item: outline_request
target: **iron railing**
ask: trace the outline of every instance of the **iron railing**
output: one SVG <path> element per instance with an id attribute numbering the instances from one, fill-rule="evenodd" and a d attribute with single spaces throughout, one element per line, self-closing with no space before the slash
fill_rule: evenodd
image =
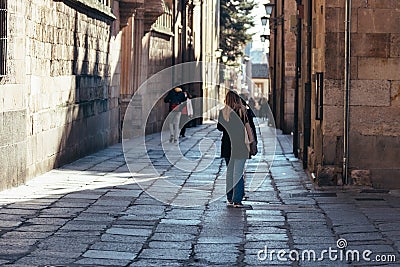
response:
<path id="1" fill-rule="evenodd" d="M 111 7 L 111 0 L 98 0 L 98 2 L 106 6 Z"/>
<path id="2" fill-rule="evenodd" d="M 173 16 L 171 8 L 166 5 L 164 5 L 164 14 L 159 17 L 153 25 L 153 28 L 159 30 L 166 32 L 172 32 L 172 26 Z"/>

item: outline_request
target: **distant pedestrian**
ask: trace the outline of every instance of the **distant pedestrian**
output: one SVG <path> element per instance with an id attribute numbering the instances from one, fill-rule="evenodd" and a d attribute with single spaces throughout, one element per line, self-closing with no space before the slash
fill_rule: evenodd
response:
<path id="1" fill-rule="evenodd" d="M 187 91 L 184 91 L 185 96 L 186 98 L 186 102 L 184 102 L 184 105 L 182 109 L 181 116 L 181 128 L 180 135 L 181 137 L 185 137 L 186 129 L 188 126 L 193 115 L 193 108 L 190 95 Z"/>
<path id="2" fill-rule="evenodd" d="M 263 97 L 262 97 L 259 102 L 260 110 L 260 116 L 263 120 L 267 118 L 268 104 L 267 98 Z"/>
<path id="3" fill-rule="evenodd" d="M 244 182 L 243 173 L 246 160 L 250 155 L 245 142 L 245 125 L 248 121 L 246 108 L 242 103 L 240 96 L 233 91 L 229 91 L 226 96 L 225 101 L 225 106 L 219 113 L 217 129 L 223 132 L 221 147 L 221 157 L 225 159 L 227 167 L 226 176 L 226 191 L 228 206 L 239 208 L 243 207 L 242 203 L 244 192 Z"/>
<path id="4" fill-rule="evenodd" d="M 179 126 L 180 122 L 181 112 L 183 106 L 179 104 L 183 103 L 186 99 L 185 94 L 183 93 L 181 88 L 177 87 L 168 92 L 167 96 L 163 99 L 165 103 L 169 103 L 170 119 L 169 125 L 170 133 L 170 137 L 169 142 L 172 143 L 172 142 L 177 143 L 179 135 Z"/>
<path id="5" fill-rule="evenodd" d="M 255 101 L 251 96 L 248 101 L 248 108 L 249 106 L 252 111 L 255 116 L 256 107 L 256 103 Z"/>

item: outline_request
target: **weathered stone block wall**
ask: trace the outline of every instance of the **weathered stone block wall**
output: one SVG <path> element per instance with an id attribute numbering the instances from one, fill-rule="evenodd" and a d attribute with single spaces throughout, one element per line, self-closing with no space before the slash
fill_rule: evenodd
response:
<path id="1" fill-rule="evenodd" d="M 27 144 L 26 136 L 29 128 L 27 126 L 26 93 L 26 89 L 24 72 L 20 73 L 20 69 L 24 71 L 26 67 L 25 60 L 25 41 L 24 34 L 25 30 L 24 25 L 20 22 L 24 20 L 25 7 L 21 1 L 8 1 L 8 20 L 7 65 L 7 76 L 0 78 L 0 190 L 12 186 L 16 186 L 24 183 L 26 178 Z"/>
<path id="2" fill-rule="evenodd" d="M 296 1 L 286 1 L 285 4 L 285 22 L 285 79 L 284 89 L 285 91 L 284 104 L 284 124 L 282 129 L 284 133 L 289 133 L 293 132 L 294 126 L 294 115 L 295 75 L 296 53 L 296 34 L 295 36 L 296 24 L 295 16 L 296 12 Z"/>
<path id="3" fill-rule="evenodd" d="M 28 92 L 28 144 L 29 150 L 27 163 L 29 176 L 48 170 L 116 142 L 118 138 L 119 109 L 118 104 L 119 86 L 112 86 L 112 74 L 111 50 L 112 29 L 110 20 L 95 13 L 88 15 L 62 2 L 32 0 L 28 2 L 26 13 L 27 42 L 26 47 L 26 60 L 30 66 L 27 70 Z"/>
<path id="4" fill-rule="evenodd" d="M 5 106 L 0 106 L 2 126 L 0 136 L 1 140 L 0 149 L 1 166 L 0 190 L 23 183 L 28 178 L 46 171 L 118 141 L 119 133 L 119 108 L 118 104 L 119 92 L 119 37 L 117 31 L 113 31 L 112 20 L 94 11 L 83 13 L 61 1 L 45 0 L 28 0 L 26 1 L 8 1 L 10 6 L 9 30 L 10 38 L 8 43 L 10 56 L 8 75 L 6 85 L 0 86 L 0 97 Z"/>
<path id="5" fill-rule="evenodd" d="M 400 145 L 400 120 L 398 114 L 400 114 L 399 96 L 400 88 L 400 55 L 399 51 L 400 43 L 400 2 L 395 0 L 373 1 L 364 1 L 358 0 L 353 2 L 352 10 L 351 39 L 351 76 L 350 109 L 350 169 L 356 175 L 358 170 L 369 170 L 361 173 L 369 175 L 373 185 L 387 188 L 400 187 L 400 163 L 397 156 Z M 343 127 L 343 109 L 344 45 L 344 1 L 325 1 L 325 18 L 326 26 L 324 58 L 324 118 L 322 126 L 323 138 L 323 151 L 321 157 L 325 166 L 341 167 Z"/>

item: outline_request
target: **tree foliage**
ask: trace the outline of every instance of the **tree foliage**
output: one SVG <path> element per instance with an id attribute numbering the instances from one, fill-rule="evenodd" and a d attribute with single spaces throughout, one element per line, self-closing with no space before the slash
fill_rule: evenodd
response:
<path id="1" fill-rule="evenodd" d="M 256 5 L 255 0 L 220 0 L 220 47 L 228 57 L 229 63 L 234 64 L 237 58 L 243 55 L 243 51 L 246 44 L 251 40 L 252 36 L 248 31 L 250 28 L 255 26 L 254 17 L 250 14 Z"/>

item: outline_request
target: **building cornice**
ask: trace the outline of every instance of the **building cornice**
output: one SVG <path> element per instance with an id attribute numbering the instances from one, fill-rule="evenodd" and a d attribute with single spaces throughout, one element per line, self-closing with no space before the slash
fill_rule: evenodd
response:
<path id="1" fill-rule="evenodd" d="M 150 30 L 152 25 L 157 19 L 160 16 L 164 13 L 164 4 L 163 0 L 149 0 L 144 4 L 145 14 L 145 32 L 146 32 Z"/>
<path id="2" fill-rule="evenodd" d="M 75 8 L 79 8 L 79 9 L 89 13 L 89 14 L 93 14 L 100 15 L 111 21 L 116 19 L 115 15 L 113 14 L 110 6 L 108 5 L 102 4 L 101 2 L 94 0 L 54 0 L 57 2 L 63 2 L 66 4 Z"/>
<path id="3" fill-rule="evenodd" d="M 164 4 L 163 0 L 120 0 L 120 15 L 121 27 L 126 26 L 129 18 L 136 14 L 137 9 L 141 9 L 141 13 L 145 14 L 144 15 L 145 31 L 150 30 L 151 26 L 164 11 Z"/>

